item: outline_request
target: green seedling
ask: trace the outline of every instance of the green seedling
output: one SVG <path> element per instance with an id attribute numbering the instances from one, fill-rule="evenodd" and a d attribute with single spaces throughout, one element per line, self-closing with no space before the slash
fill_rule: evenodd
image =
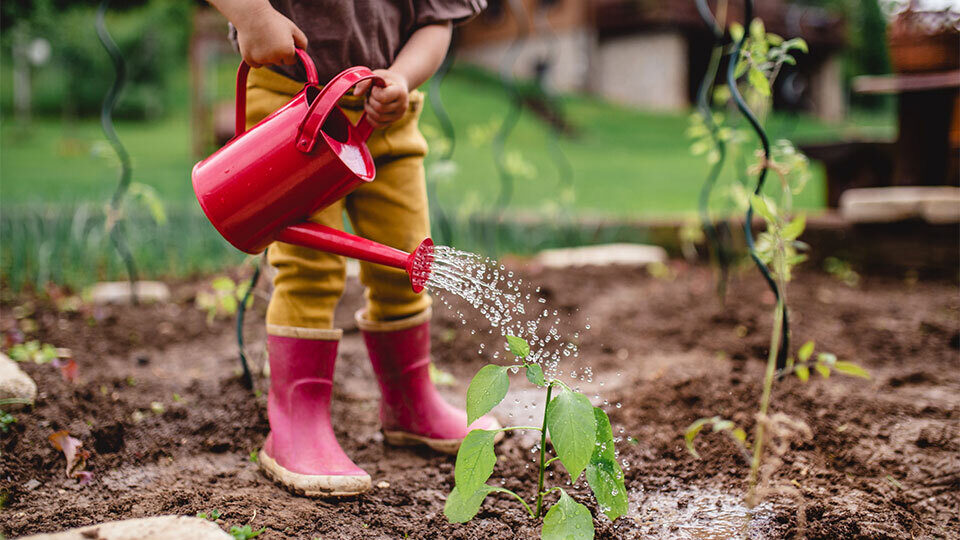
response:
<path id="1" fill-rule="evenodd" d="M 229 534 L 236 540 L 248 540 L 256 537 L 260 535 L 265 531 L 265 527 L 258 530 L 254 531 L 250 525 L 248 524 L 241 527 L 237 526 L 232 526 L 229 531 Z"/>
<path id="2" fill-rule="evenodd" d="M 823 263 L 823 267 L 826 272 L 849 287 L 856 287 L 860 281 L 860 276 L 857 272 L 853 270 L 852 265 L 848 262 L 835 257 L 827 257 Z"/>
<path id="3" fill-rule="evenodd" d="M 196 515 L 197 518 L 215 521 L 220 518 L 221 514 L 216 508 L 208 513 L 206 512 L 198 512 Z"/>
<path id="4" fill-rule="evenodd" d="M 777 295 L 762 393 L 752 439 L 748 440 L 747 432 L 732 421 L 718 416 L 698 419 L 687 428 L 685 435 L 687 449 L 695 457 L 699 457 L 693 441 L 708 427 L 715 433 L 723 433 L 736 444 L 750 464 L 747 501 L 751 506 L 759 502 L 758 484 L 770 478 L 779 461 L 775 458 L 762 468 L 765 444 L 769 443 L 773 455 L 788 451 L 788 445 L 776 445 L 775 440 L 787 432 L 809 434 L 809 428 L 801 422 L 782 414 L 769 414 L 774 383 L 787 374 L 794 374 L 802 381 L 808 381 L 811 368 L 825 378 L 834 371 L 860 377 L 869 377 L 866 371 L 855 363 L 840 361 L 831 353 L 821 353 L 813 360 L 814 344 L 808 341 L 797 351 L 797 360 L 788 357 L 786 367 L 778 372 L 777 363 L 782 338 L 786 339 L 787 301 L 787 283 L 791 280 L 793 269 L 807 258 L 802 252 L 809 247 L 799 240 L 806 226 L 805 216 L 792 216 L 792 198 L 803 190 L 810 175 L 808 159 L 786 139 L 769 146 L 761 124 L 772 105 L 771 88 L 783 65 L 796 63 L 792 51 L 807 52 L 807 45 L 801 38 L 785 40 L 781 37 L 767 32 L 761 19 L 750 21 L 748 33 L 741 25 L 731 24 L 730 35 L 736 43 L 734 54 L 739 51 L 732 79 L 723 93 L 723 101 L 738 97 L 739 85 L 734 82 L 745 76 L 750 111 L 739 102 L 738 107 L 751 124 L 763 144 L 755 164 L 739 172 L 758 175 L 758 184 L 755 192 L 748 192 L 743 185 L 735 185 L 731 191 L 739 204 L 762 218 L 766 226 L 765 231 L 758 235 L 750 253 Z M 763 194 L 760 189 L 767 172 L 773 172 L 781 183 L 776 198 Z M 752 139 L 736 133 L 722 139 L 735 149 Z M 694 124 L 691 133 L 706 145 L 707 131 Z M 746 152 L 739 150 L 739 156 L 745 156 Z"/>
<path id="5" fill-rule="evenodd" d="M 577 502 L 561 487 L 545 487 L 544 482 L 546 469 L 559 460 L 574 484 L 584 473 L 600 509 L 609 519 L 614 520 L 628 512 L 628 504 L 623 473 L 617 461 L 609 418 L 601 408 L 592 406 L 586 396 L 574 390 L 559 380 L 546 377 L 540 365 L 526 360 L 530 353 L 529 343 L 519 337 L 507 335 L 508 349 L 523 363 L 515 366 L 485 365 L 473 378 L 467 392 L 467 416 L 471 423 L 497 406 L 506 396 L 510 383 L 508 372 L 523 368 L 528 382 L 543 389 L 546 394 L 544 415 L 540 426 L 519 426 L 490 430 L 473 430 L 466 437 L 458 452 L 455 469 L 455 485 L 445 504 L 444 513 L 450 522 L 461 523 L 469 521 L 477 514 L 484 499 L 492 493 L 503 493 L 517 499 L 533 520 L 543 518 L 541 539 L 592 539 L 594 535 L 593 519 L 587 507 Z M 538 476 L 534 506 L 530 506 L 522 496 L 506 488 L 487 484 L 497 460 L 494 444 L 497 433 L 508 430 L 531 430 L 540 432 Z M 544 515 L 545 497 L 555 491 L 559 498 Z M 547 450 L 548 434 L 553 451 L 552 457 Z"/>
<path id="6" fill-rule="evenodd" d="M 212 291 L 202 291 L 197 293 L 195 303 L 198 308 L 207 312 L 207 322 L 211 323 L 218 317 L 227 317 L 235 315 L 246 293 L 249 285 L 245 283 L 239 285 L 229 277 L 221 276 L 211 282 Z M 246 307 L 250 307 L 253 298 L 251 296 Z"/>
<path id="7" fill-rule="evenodd" d="M 42 345 L 37 339 L 20 344 L 15 345 L 9 349 L 10 358 L 16 361 L 23 362 L 33 362 L 37 364 L 43 364 L 50 363 L 58 357 L 57 349 L 52 345 L 44 343 Z"/>
<path id="8" fill-rule="evenodd" d="M 7 433 L 9 430 L 11 425 L 17 421 L 16 417 L 15 417 L 9 413 L 0 410 L 0 429 L 3 433 Z"/>

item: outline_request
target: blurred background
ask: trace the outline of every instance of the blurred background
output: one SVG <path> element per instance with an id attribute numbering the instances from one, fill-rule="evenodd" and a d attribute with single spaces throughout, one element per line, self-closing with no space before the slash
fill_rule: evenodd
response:
<path id="1" fill-rule="evenodd" d="M 421 126 L 432 147 L 427 163 L 435 240 L 489 255 L 532 253 L 545 248 L 617 241 L 648 241 L 657 235 L 656 223 L 696 224 L 697 201 L 709 166 L 686 135 L 697 92 L 710 59 L 713 37 L 691 1 L 639 0 L 490 0 L 487 11 L 455 31 L 455 44 L 441 72 L 423 88 L 430 98 Z M 0 36 L 0 267 L 6 284 L 16 290 L 53 283 L 77 287 L 124 276 L 123 261 L 108 240 L 117 221 L 125 221 L 125 239 L 142 277 L 175 277 L 215 271 L 242 262 L 245 257 L 222 240 L 199 211 L 190 184 L 190 167 L 230 138 L 235 70 L 240 59 L 227 40 L 227 22 L 206 3 L 177 0 L 114 0 L 105 5 L 103 23 L 122 55 L 123 87 L 112 113 L 130 168 L 125 168 L 102 130 L 103 102 L 116 78 L 116 67 L 96 34 L 98 1 L 4 0 Z M 772 139 L 790 138 L 813 159 L 811 182 L 795 202 L 797 208 L 818 212 L 834 207 L 845 188 L 893 185 L 956 185 L 960 124 L 956 93 L 958 1 L 893 2 L 873 0 L 767 0 L 758 4 L 758 13 L 772 33 L 805 39 L 810 49 L 777 77 L 767 128 Z M 736 211 L 723 187 L 717 189 L 710 204 L 719 215 Z M 726 166 L 718 186 L 737 182 L 745 167 Z M 110 205 L 120 179 L 128 172 L 131 183 L 120 204 Z M 742 3 L 731 1 L 730 20 L 742 15 Z"/>

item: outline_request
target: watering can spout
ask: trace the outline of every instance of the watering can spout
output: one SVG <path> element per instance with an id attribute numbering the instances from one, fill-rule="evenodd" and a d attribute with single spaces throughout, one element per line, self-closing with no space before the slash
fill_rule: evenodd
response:
<path id="1" fill-rule="evenodd" d="M 410 253 L 362 238 L 333 228 L 309 222 L 287 227 L 275 238 L 279 241 L 383 265 L 401 269 L 408 274 L 413 290 L 418 293 L 422 291 L 431 274 L 434 257 L 434 244 L 430 238 L 424 239 L 416 249 Z"/>

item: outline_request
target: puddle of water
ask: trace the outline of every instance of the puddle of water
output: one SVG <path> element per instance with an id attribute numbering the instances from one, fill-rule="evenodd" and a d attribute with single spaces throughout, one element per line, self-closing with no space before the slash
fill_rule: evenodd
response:
<path id="1" fill-rule="evenodd" d="M 643 538 L 665 538 L 683 540 L 763 539 L 769 537 L 766 533 L 770 530 L 773 518 L 772 508 L 767 502 L 752 509 L 747 507 L 740 496 L 713 490 L 685 489 L 684 490 L 651 492 L 631 492 L 631 517 L 639 526 Z"/>

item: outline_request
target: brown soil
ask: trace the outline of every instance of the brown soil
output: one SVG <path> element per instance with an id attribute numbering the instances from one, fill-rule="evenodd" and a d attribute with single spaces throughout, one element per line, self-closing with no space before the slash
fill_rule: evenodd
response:
<path id="1" fill-rule="evenodd" d="M 384 447 L 377 425 L 377 393 L 351 313 L 362 300 L 353 280 L 337 317 L 345 330 L 334 411 L 338 437 L 345 449 L 381 486 L 358 498 L 333 503 L 292 496 L 263 477 L 249 457 L 266 436 L 265 395 L 252 396 L 240 383 L 231 319 L 208 324 L 191 302 L 200 282 L 174 284 L 174 302 L 142 307 L 85 307 L 75 313 L 58 313 L 49 302 L 36 299 L 38 331 L 31 337 L 72 350 L 79 365 L 79 381 L 71 385 L 50 365 L 23 365 L 41 388 L 36 408 L 15 413 L 18 420 L 0 440 L 1 533 L 10 536 L 57 530 L 113 519 L 219 510 L 221 526 L 247 523 L 267 529 L 262 538 L 433 538 L 498 539 L 535 537 L 539 532 L 513 500 L 491 496 L 472 523 L 449 525 L 442 514 L 444 496 L 452 487 L 453 458 L 422 451 Z M 806 272 L 791 285 L 795 345 L 807 340 L 871 370 L 872 380 L 814 376 L 807 385 L 790 378 L 776 385 L 772 409 L 808 424 L 811 437 L 781 433 L 781 446 L 767 462 L 782 462 L 765 486 L 767 498 L 748 531 L 750 537 L 869 538 L 950 537 L 958 531 L 960 372 L 957 367 L 960 332 L 960 300 L 955 282 L 906 282 L 867 276 L 858 288 L 850 288 L 826 276 Z M 761 390 L 772 300 L 753 271 L 743 273 L 733 281 L 725 308 L 713 297 L 710 270 L 673 263 L 674 280 L 657 280 L 636 269 L 594 268 L 563 271 L 523 269 L 526 280 L 541 285 L 551 307 L 563 311 L 566 335 L 592 325 L 581 337 L 582 363 L 591 365 L 608 408 L 616 431 L 637 441 L 620 443 L 633 512 L 615 524 L 598 517 L 598 538 L 677 537 L 729 538 L 724 495 L 735 502 L 745 488 L 746 463 L 730 441 L 710 433 L 698 439 L 699 461 L 684 450 L 683 429 L 698 417 L 722 415 L 751 430 Z M 477 353 L 481 341 L 488 352 L 501 341 L 481 329 L 479 318 L 463 326 L 450 311 L 438 309 L 434 326 L 435 360 L 460 382 L 449 394 L 456 401 L 483 360 Z M 528 494 L 535 480 L 528 445 L 513 435 L 498 447 L 501 457 L 494 475 L 508 488 Z M 97 476 L 84 487 L 65 477 L 63 456 L 49 445 L 47 435 L 65 428 L 93 453 L 88 466 Z M 248 340 L 256 363 L 263 360 L 263 297 L 248 322 Z M 6 292 L 0 311 L 3 326 L 15 325 L 11 308 L 25 301 Z M 716 499 L 717 515 L 688 510 Z M 586 502 L 587 489 L 581 484 L 570 491 Z M 691 522 L 707 522 L 702 529 L 689 529 Z M 151 411 L 153 401 L 163 405 L 163 412 Z"/>

